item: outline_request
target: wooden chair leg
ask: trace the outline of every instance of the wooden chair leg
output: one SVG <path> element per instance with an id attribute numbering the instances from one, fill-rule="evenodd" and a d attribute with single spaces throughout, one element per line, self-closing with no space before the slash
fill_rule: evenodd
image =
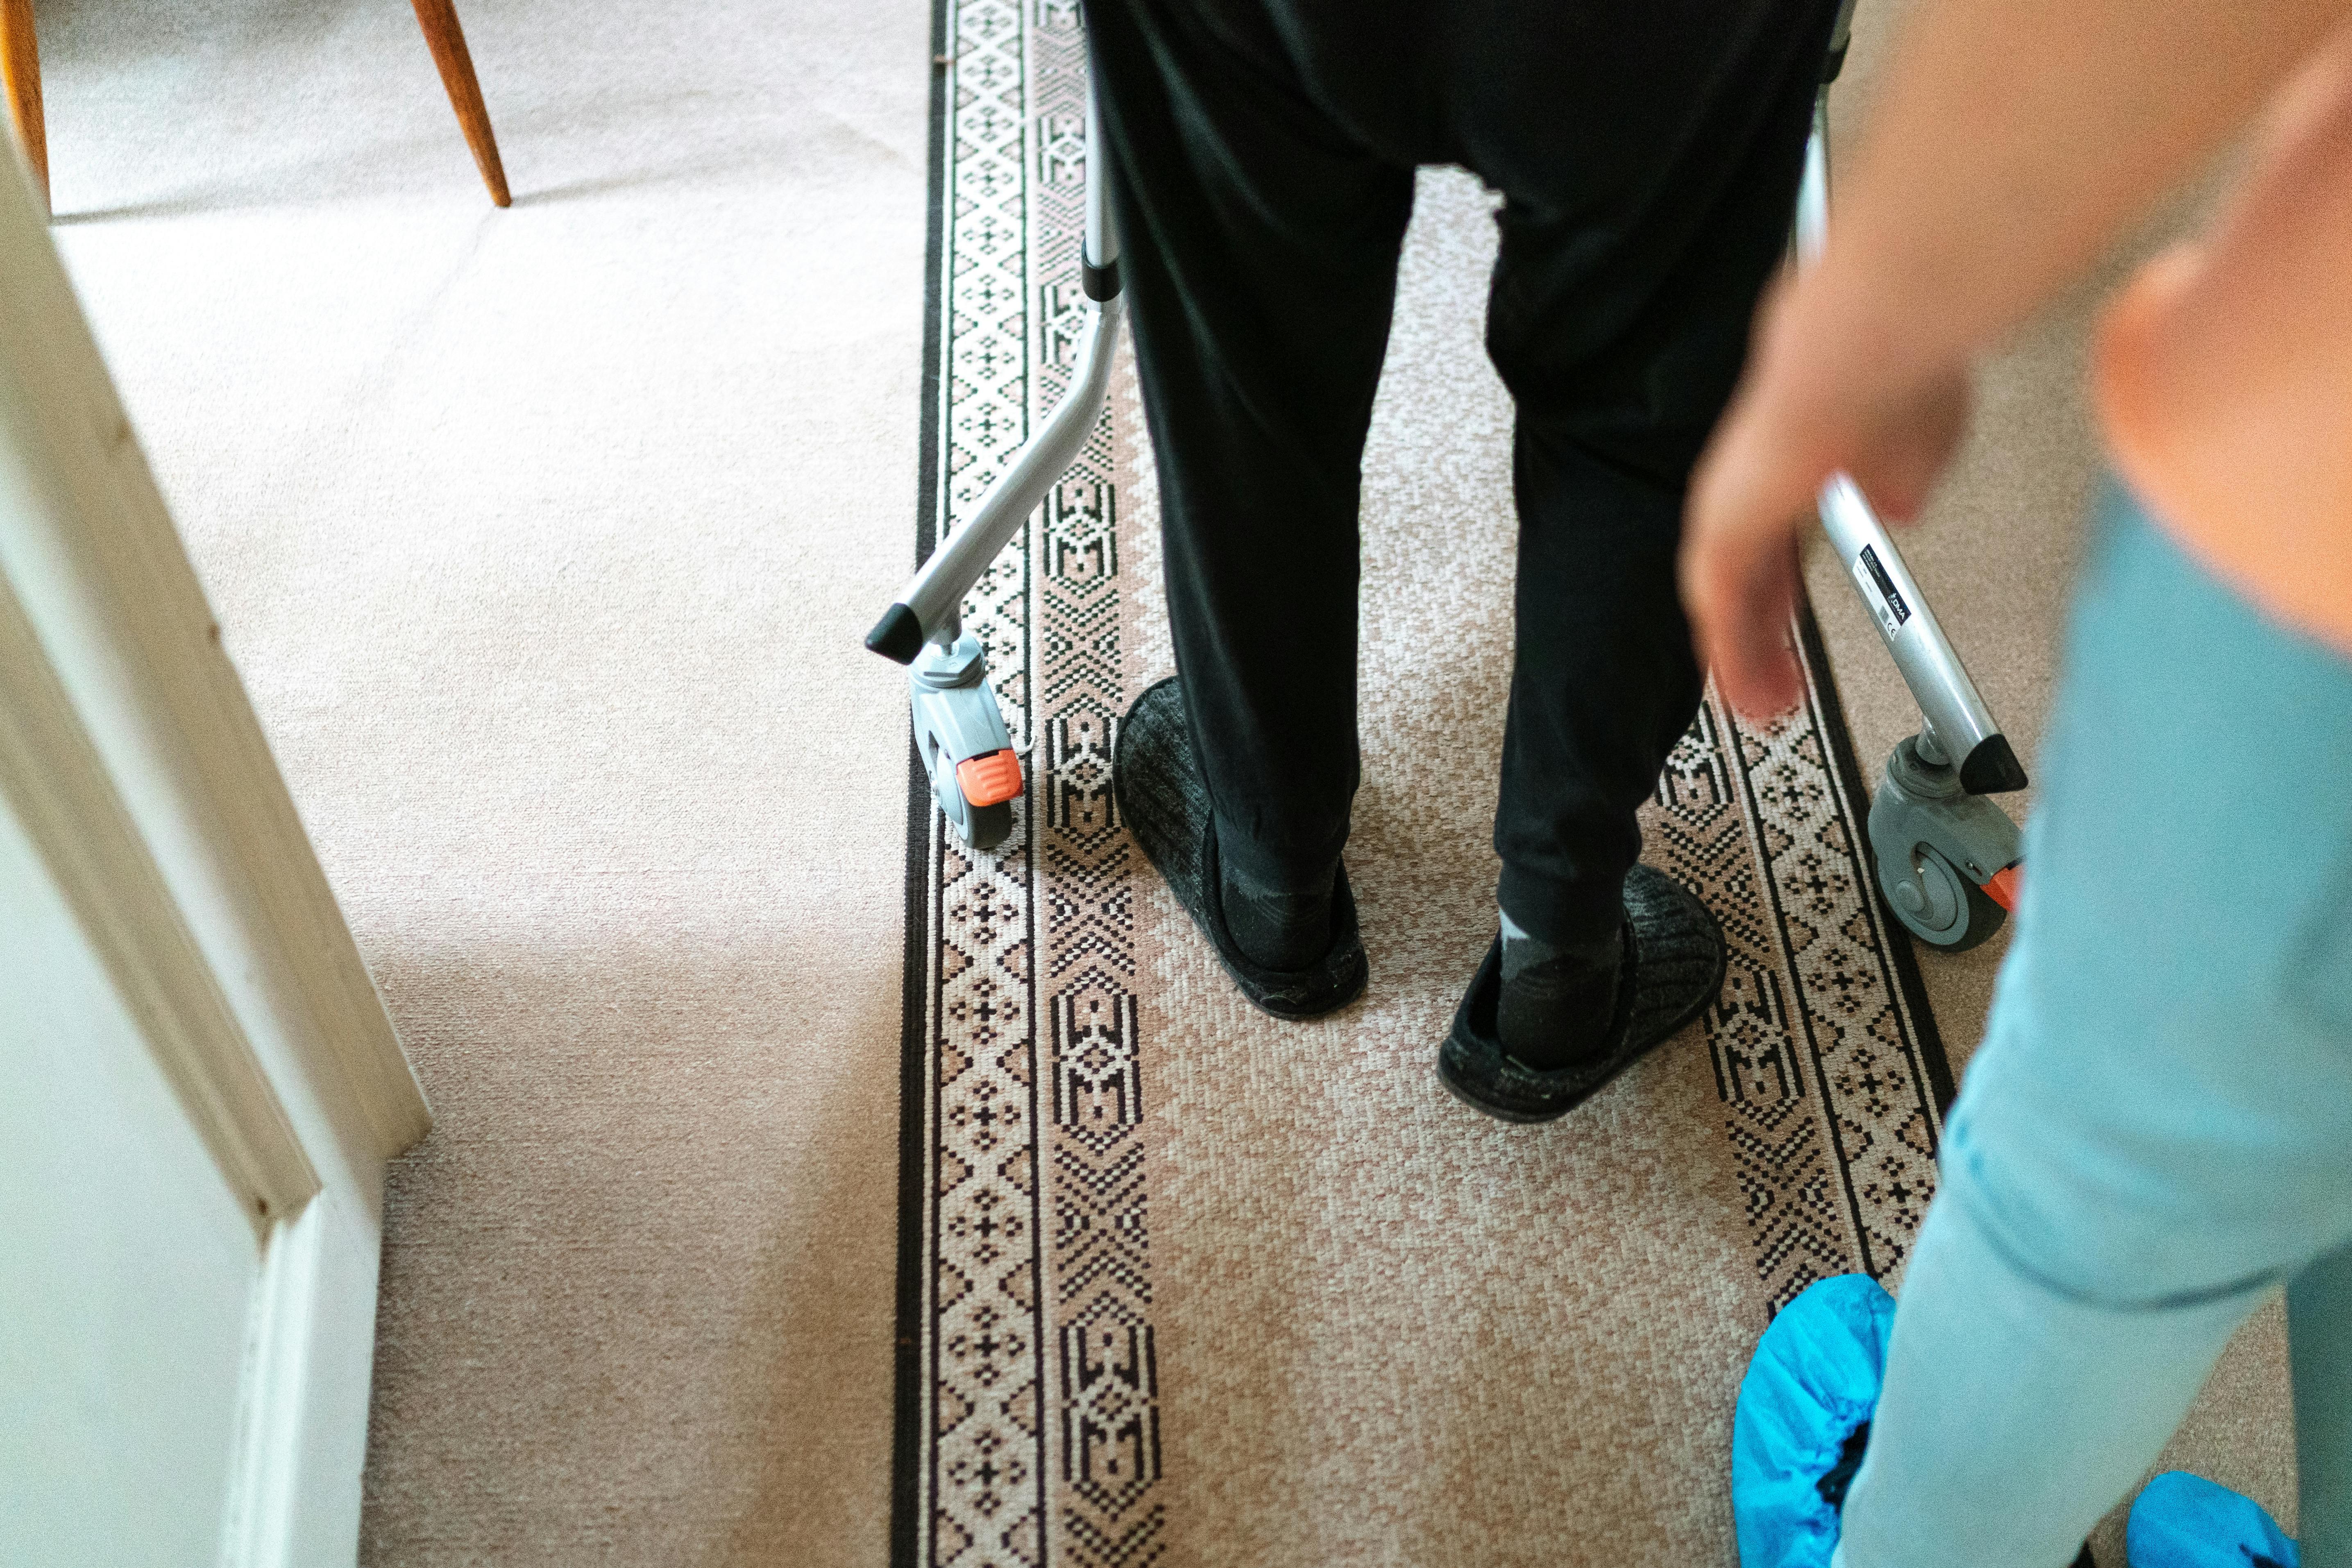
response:
<path id="1" fill-rule="evenodd" d="M 503 208 L 510 205 L 510 196 L 483 98 L 452 0 L 412 0 L 413 6 L 476 162 L 496 205 Z M 0 5 L 29 5 L 29 0 L 0 0 Z"/>
<path id="2" fill-rule="evenodd" d="M 49 205 L 49 184 L 38 53 L 31 0 L 0 0 L 0 85 L 4 85 L 14 128 L 37 182 L 44 210 Z"/>

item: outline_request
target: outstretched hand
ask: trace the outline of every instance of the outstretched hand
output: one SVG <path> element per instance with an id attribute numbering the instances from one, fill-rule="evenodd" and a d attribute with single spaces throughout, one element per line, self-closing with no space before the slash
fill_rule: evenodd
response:
<path id="1" fill-rule="evenodd" d="M 1966 363 L 1906 367 L 1900 321 L 1873 332 L 1851 300 L 1832 303 L 1814 286 L 1818 274 L 1779 285 L 1761 308 L 1750 365 L 1700 461 L 1689 492 L 1680 565 L 1681 588 L 1699 654 L 1735 708 L 1757 716 L 1784 711 L 1802 697 L 1801 679 L 1786 638 L 1799 588 L 1799 543 L 1822 485 L 1837 471 L 1848 473 L 1884 517 L 1899 522 L 1912 518 L 1957 447 L 1967 422 L 1970 392 Z"/>

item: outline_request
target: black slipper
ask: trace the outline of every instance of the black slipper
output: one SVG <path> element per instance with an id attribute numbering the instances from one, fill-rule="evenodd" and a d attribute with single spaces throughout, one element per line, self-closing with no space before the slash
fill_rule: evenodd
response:
<path id="1" fill-rule="evenodd" d="M 1530 1070 L 1503 1050 L 1495 1019 L 1501 989 L 1501 939 L 1498 933 L 1457 1008 L 1449 1036 L 1438 1053 L 1437 1073 L 1447 1089 L 1465 1104 L 1506 1121 L 1546 1122 L 1563 1115 L 1698 1016 L 1717 998 L 1726 971 L 1727 956 L 1719 926 L 1702 900 L 1663 873 L 1639 864 L 1627 875 L 1622 966 L 1610 1046 L 1591 1060 L 1552 1071 Z"/>
<path id="2" fill-rule="evenodd" d="M 1235 943 L 1223 918 L 1213 817 L 1208 794 L 1193 758 L 1178 680 L 1172 677 L 1156 683 L 1139 697 L 1121 723 L 1114 747 L 1113 788 L 1121 819 L 1208 939 L 1228 973 L 1249 1001 L 1276 1017 L 1296 1021 L 1327 1014 L 1355 999 L 1366 987 L 1368 966 L 1344 863 L 1338 870 L 1330 905 L 1331 942 L 1319 962 L 1297 971 L 1271 970 L 1254 962 Z"/>

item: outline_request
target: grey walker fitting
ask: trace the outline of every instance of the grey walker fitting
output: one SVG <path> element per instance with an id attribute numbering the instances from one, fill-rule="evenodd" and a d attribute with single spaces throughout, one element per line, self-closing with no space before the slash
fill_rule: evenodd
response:
<path id="1" fill-rule="evenodd" d="M 977 637 L 966 632 L 949 647 L 928 642 L 910 668 L 909 684 L 915 740 L 942 813 L 959 836 L 978 849 L 993 849 L 1011 835 L 1012 809 L 1009 800 L 976 804 L 965 794 L 963 763 L 1003 756 L 1013 760 L 1010 736 L 986 672 L 985 660 Z M 1017 758 L 1009 762 L 1018 778 Z"/>

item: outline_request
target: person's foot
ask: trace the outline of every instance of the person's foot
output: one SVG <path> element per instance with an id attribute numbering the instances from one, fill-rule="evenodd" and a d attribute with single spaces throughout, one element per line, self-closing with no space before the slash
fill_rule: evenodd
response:
<path id="1" fill-rule="evenodd" d="M 2134 1502 L 2128 1516 L 2125 1536 L 2129 1568 L 2298 1568 L 2299 1549 L 2261 1506 L 2239 1493 L 2188 1472 L 2171 1471 L 2154 1477 Z"/>
<path id="2" fill-rule="evenodd" d="M 1737 1396 L 1732 1443 L 1732 1501 L 1739 1568 L 1830 1568 L 1842 1534 L 1843 1509 L 1866 1455 L 1885 1380 L 1887 1346 L 1896 1310 L 1895 1300 L 1866 1274 L 1844 1274 L 1814 1282 L 1773 1317 L 1759 1343 Z M 2225 1568 L 2219 1558 L 2143 1564 L 2135 1552 L 2133 1568 Z M 2086 1541 L 2072 1568 L 2097 1568 Z M 2251 1568 L 2242 1560 L 2231 1559 L 2227 1568 Z"/>
<path id="3" fill-rule="evenodd" d="M 1311 966 L 1329 949 L 1335 873 L 1318 879 L 1320 886 L 1292 889 L 1257 885 L 1243 878 L 1229 862 L 1221 861 L 1217 900 L 1227 928 L 1235 943 L 1251 961 L 1270 970 L 1295 971 Z"/>
<path id="4" fill-rule="evenodd" d="M 1142 692 L 1120 725 L 1114 750 L 1113 789 L 1119 817 L 1209 941 L 1225 970 L 1250 1002 L 1277 1017 L 1302 1020 L 1336 1010 L 1361 994 L 1368 977 L 1368 966 L 1344 863 L 1336 868 L 1329 891 L 1258 889 L 1227 879 L 1221 865 L 1209 795 L 1192 753 L 1179 683 L 1170 677 Z"/>
<path id="5" fill-rule="evenodd" d="M 1627 877 L 1615 977 L 1607 986 L 1593 985 L 1584 954 L 1547 976 L 1538 966 L 1523 969 L 1517 979 L 1528 989 L 1517 999 L 1508 998 L 1506 944 L 1499 933 L 1457 1008 L 1451 1030 L 1438 1055 L 1438 1073 L 1446 1089 L 1473 1108 L 1508 1121 L 1538 1123 L 1562 1116 L 1700 1015 L 1717 994 L 1727 965 L 1723 941 L 1716 919 L 1696 896 L 1653 868 L 1637 865 Z M 1570 1000 L 1607 995 L 1609 1012 L 1576 1022 L 1566 1016 Z M 1513 1042 L 1556 1067 L 1527 1061 L 1507 1043 L 1505 1010 L 1508 1004 Z"/>
<path id="6" fill-rule="evenodd" d="M 1861 1464 L 1884 1379 L 1887 1340 L 1895 1309 L 1893 1298 L 1867 1275 L 1847 1274 L 1814 1282 L 1773 1317 L 1752 1357 L 1736 1404 L 1732 1448 L 1732 1503 L 1740 1568 L 1829 1568 L 1839 1536 L 1844 1498 Z"/>
<path id="7" fill-rule="evenodd" d="M 1519 1065 L 1540 1071 L 1554 1071 L 1589 1062 L 1608 1049 L 1622 968 L 1623 944 L 1622 923 L 1599 942 L 1570 947 L 1546 942 L 1518 928 L 1505 910 L 1502 917 L 1501 985 L 1496 1005 L 1496 1033 L 1504 1051 Z"/>

